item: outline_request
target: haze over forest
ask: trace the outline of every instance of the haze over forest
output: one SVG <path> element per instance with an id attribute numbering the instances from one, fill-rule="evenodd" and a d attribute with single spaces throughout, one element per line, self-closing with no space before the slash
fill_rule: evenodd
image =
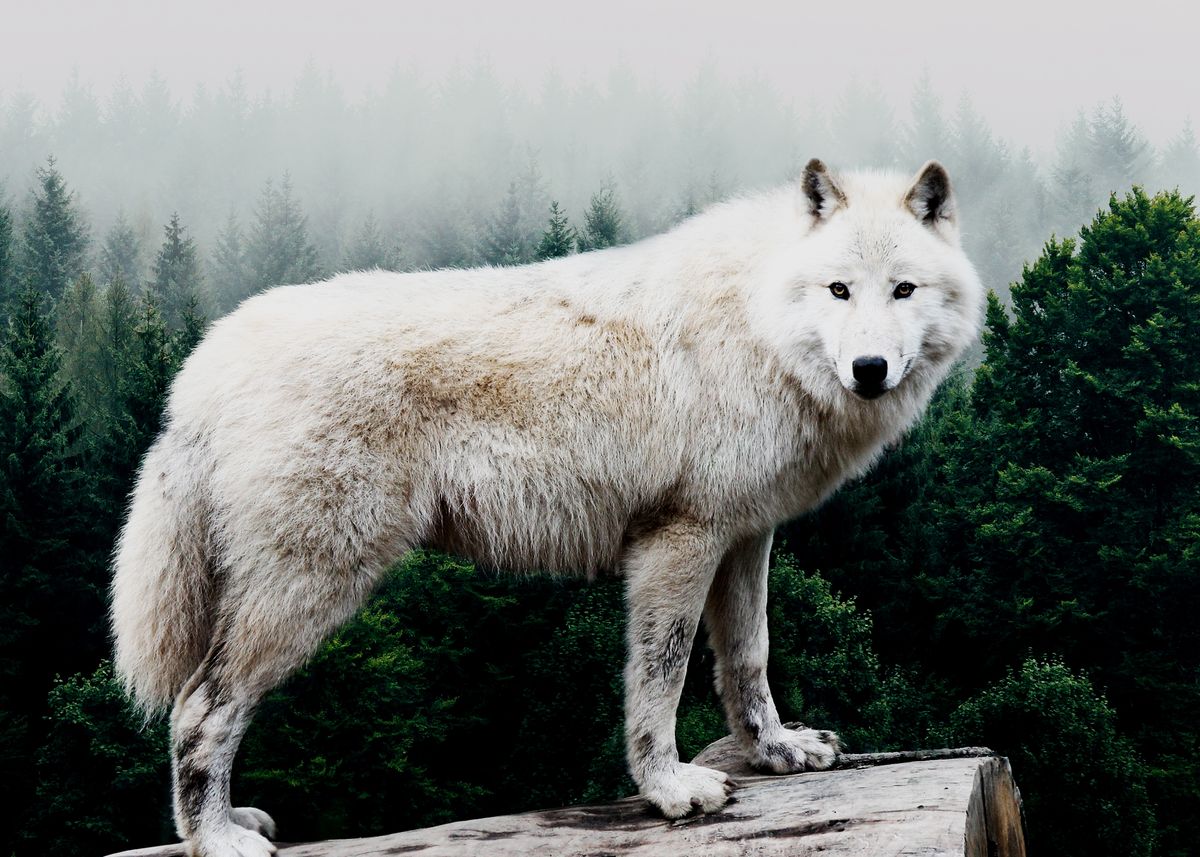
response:
<path id="1" fill-rule="evenodd" d="M 539 85 L 522 87 L 482 60 L 435 77 L 396 67 L 369 92 L 349 95 L 335 73 L 312 62 L 282 91 L 255 90 L 239 72 L 182 97 L 158 74 L 136 87 L 123 80 L 102 90 L 76 71 L 53 102 L 15 91 L 0 100 L 0 188 L 18 226 L 31 203 L 36 171 L 52 156 L 91 231 L 86 262 L 102 286 L 104 249 L 123 233 L 135 291 L 149 271 L 165 225 L 176 212 L 203 259 L 202 308 L 210 319 L 254 289 L 232 282 L 215 257 L 222 242 L 242 243 L 261 222 L 271 194 L 286 184 L 316 255 L 305 279 L 372 264 L 397 269 L 530 261 L 554 199 L 580 229 L 591 197 L 609 187 L 620 216 L 619 243 L 664 230 L 689 213 L 730 195 L 792 179 L 811 155 L 841 167 L 877 166 L 913 170 L 931 156 L 946 162 L 961 198 L 967 247 L 989 286 L 1002 294 L 1050 233 L 1073 234 L 1109 197 L 1135 183 L 1193 193 L 1200 188 L 1200 151 L 1189 118 L 1181 110 L 1170 138 L 1151 143 L 1118 98 L 1069 105 L 1063 95 L 1063 124 L 1052 148 L 1038 154 L 1008 128 L 994 125 L 968 94 L 944 97 L 947 86 L 924 74 L 903 100 L 889 99 L 879 83 L 839 76 L 841 87 L 801 105 L 764 76 L 730 76 L 716 60 L 704 61 L 676 86 L 665 86 L 617 64 L 602 82 L 547 72 Z"/>

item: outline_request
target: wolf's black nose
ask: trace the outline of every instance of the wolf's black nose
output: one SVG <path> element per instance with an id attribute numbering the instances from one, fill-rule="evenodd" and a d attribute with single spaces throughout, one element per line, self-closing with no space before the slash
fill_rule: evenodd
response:
<path id="1" fill-rule="evenodd" d="M 853 375 L 858 384 L 867 389 L 877 389 L 881 387 L 887 376 L 888 366 L 886 359 L 880 356 L 857 357 L 852 363 Z"/>

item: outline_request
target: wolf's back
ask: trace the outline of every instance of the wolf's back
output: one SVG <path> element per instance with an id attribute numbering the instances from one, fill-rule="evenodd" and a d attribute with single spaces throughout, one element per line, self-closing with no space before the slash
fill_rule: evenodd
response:
<path id="1" fill-rule="evenodd" d="M 168 428 L 154 443 L 143 460 L 126 521 L 117 544 L 111 608 L 116 673 L 127 691 L 144 710 L 155 711 L 169 705 L 201 662 L 210 644 L 215 596 L 210 508 L 205 445 Z"/>

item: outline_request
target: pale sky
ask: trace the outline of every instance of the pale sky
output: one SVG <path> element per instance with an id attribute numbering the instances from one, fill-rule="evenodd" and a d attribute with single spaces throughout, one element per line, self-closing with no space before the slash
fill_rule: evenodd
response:
<path id="1" fill-rule="evenodd" d="M 1136 3 L 970 2 L 766 2 L 759 0 L 680 2 L 525 0 L 414 2 L 206 0 L 181 3 L 170 0 L 4 0 L 0 36 L 0 95 L 24 89 L 53 107 L 74 67 L 104 97 L 122 75 L 136 87 L 156 70 L 185 101 L 198 83 L 219 87 L 240 67 L 251 91 L 288 88 L 308 61 L 331 71 L 350 97 L 383 82 L 393 66 L 413 67 L 435 81 L 456 65 L 487 61 L 500 78 L 535 89 L 553 68 L 569 83 L 583 77 L 602 84 L 612 67 L 624 64 L 639 76 L 675 88 L 708 59 L 728 78 L 759 72 L 801 107 L 844 89 L 851 77 L 877 82 L 900 109 L 906 106 L 914 83 L 925 69 L 950 108 L 965 89 L 999 135 L 1038 147 L 1048 146 L 1076 109 L 1117 96 L 1153 143 L 1163 143 L 1178 132 L 1183 117 L 1200 120 L 1200 7 L 1193 3 L 1140 0 Z"/>

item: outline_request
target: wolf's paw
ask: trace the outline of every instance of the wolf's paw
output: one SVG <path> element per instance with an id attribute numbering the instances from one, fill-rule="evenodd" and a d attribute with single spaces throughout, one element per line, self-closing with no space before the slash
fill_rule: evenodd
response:
<path id="1" fill-rule="evenodd" d="M 254 807 L 235 807 L 230 809 L 230 819 L 234 824 L 260 834 L 268 839 L 274 839 L 276 835 L 276 825 L 271 816 L 265 812 Z"/>
<path id="2" fill-rule="evenodd" d="M 678 762 L 668 771 L 658 775 L 646 784 L 644 797 L 668 819 L 677 819 L 695 812 L 707 813 L 716 811 L 725 805 L 735 785 L 724 772 L 700 766 Z"/>
<path id="3" fill-rule="evenodd" d="M 840 749 L 838 736 L 831 731 L 810 729 L 794 730 L 785 729 L 773 735 L 771 740 L 761 740 L 752 752 L 750 763 L 754 768 L 779 774 L 792 773 L 809 770 L 823 770 L 829 768 L 835 760 Z"/>
<path id="4" fill-rule="evenodd" d="M 190 857 L 270 857 L 276 853 L 276 847 L 259 833 L 236 824 L 231 823 L 221 828 L 215 835 L 199 837 L 189 843 L 187 852 Z"/>

